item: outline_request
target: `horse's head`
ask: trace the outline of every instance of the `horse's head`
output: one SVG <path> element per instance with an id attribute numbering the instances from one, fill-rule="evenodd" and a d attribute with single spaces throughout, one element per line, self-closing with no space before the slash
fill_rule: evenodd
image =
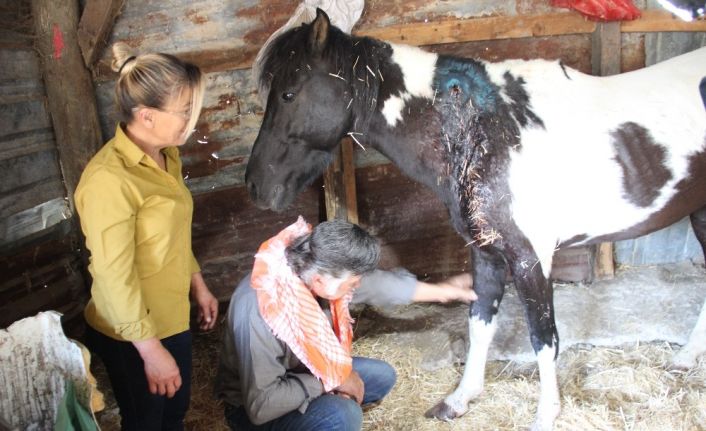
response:
<path id="1" fill-rule="evenodd" d="M 251 197 L 258 206 L 278 210 L 286 208 L 304 187 L 320 175 L 332 159 L 332 153 L 341 139 L 353 126 L 353 111 L 350 107 L 353 93 L 350 81 L 349 65 L 342 62 L 342 53 L 346 48 L 350 49 L 350 37 L 331 25 L 328 16 L 319 9 L 313 22 L 288 31 L 274 40 L 265 54 L 260 78 L 260 91 L 268 91 L 266 108 L 263 121 L 246 169 L 245 178 Z"/>

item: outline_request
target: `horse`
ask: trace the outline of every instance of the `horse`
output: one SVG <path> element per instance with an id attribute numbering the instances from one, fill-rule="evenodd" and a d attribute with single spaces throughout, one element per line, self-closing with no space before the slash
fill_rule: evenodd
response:
<path id="1" fill-rule="evenodd" d="M 257 206 L 279 211 L 287 207 L 304 187 L 318 177 L 332 160 L 332 153 L 343 137 L 350 136 L 358 143 L 378 149 L 407 175 L 431 188 L 446 205 L 453 227 L 470 245 L 472 272 L 478 300 L 471 304 L 469 314 L 469 350 L 462 379 L 456 389 L 424 414 L 447 421 L 467 413 L 468 403 L 482 393 L 488 348 L 496 329 L 496 315 L 505 290 L 506 272 L 509 268 L 525 312 L 540 377 L 540 395 L 533 429 L 550 430 L 561 409 L 556 372 L 559 339 L 555 323 L 551 271 L 553 253 L 560 248 L 633 238 L 661 228 L 689 215 L 699 243 L 706 252 L 706 47 L 641 70 L 608 77 L 593 77 L 553 60 L 509 60 L 497 63 L 439 55 L 418 48 L 348 35 L 331 25 L 327 15 L 320 9 L 314 21 L 283 33 L 266 50 L 258 83 L 262 94 L 267 94 L 265 114 L 246 168 L 245 179 L 250 196 Z M 674 364 L 688 369 L 706 349 L 706 305 L 686 345 L 673 357 Z"/>

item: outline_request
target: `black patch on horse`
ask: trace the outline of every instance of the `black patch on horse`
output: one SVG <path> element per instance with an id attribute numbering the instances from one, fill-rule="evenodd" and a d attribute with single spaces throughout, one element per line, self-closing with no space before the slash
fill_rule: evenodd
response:
<path id="1" fill-rule="evenodd" d="M 515 77 L 507 70 L 503 76 L 506 82 L 504 87 L 506 93 L 512 101 L 510 108 L 515 118 L 523 128 L 529 125 L 536 125 L 544 128 L 543 121 L 530 109 L 530 98 L 524 87 L 525 82 L 522 77 Z"/>
<path id="2" fill-rule="evenodd" d="M 705 77 L 701 80 L 699 88 L 703 104 L 706 109 L 706 77 Z"/>
<path id="3" fill-rule="evenodd" d="M 649 207 L 659 195 L 659 191 L 672 177 L 672 173 L 665 167 L 666 152 L 663 146 L 656 143 L 645 127 L 633 122 L 622 123 L 618 129 L 611 133 L 616 154 L 615 159 L 623 170 L 623 185 L 626 198 L 635 205 L 642 207 Z"/>

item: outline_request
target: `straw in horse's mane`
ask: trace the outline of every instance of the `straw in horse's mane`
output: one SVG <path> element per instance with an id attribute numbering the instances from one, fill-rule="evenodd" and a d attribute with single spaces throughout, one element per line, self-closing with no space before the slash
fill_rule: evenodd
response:
<path id="1" fill-rule="evenodd" d="M 352 109 L 357 122 L 353 129 L 363 130 L 379 103 L 385 101 L 379 94 L 382 77 L 383 61 L 389 61 L 392 51 L 389 44 L 365 37 L 361 38 L 348 35 L 332 25 L 329 32 L 326 46 L 321 54 L 323 60 L 331 69 L 327 71 L 331 79 L 342 79 L 350 85 L 350 100 L 346 102 L 348 108 Z M 262 71 L 258 79 L 259 90 L 261 94 L 268 94 L 273 82 L 295 82 L 297 73 L 312 73 L 310 58 L 316 54 L 312 52 L 309 42 L 312 24 L 302 24 L 301 26 L 290 30 L 278 36 L 269 46 L 263 56 Z M 380 79 L 373 76 L 376 70 Z"/>

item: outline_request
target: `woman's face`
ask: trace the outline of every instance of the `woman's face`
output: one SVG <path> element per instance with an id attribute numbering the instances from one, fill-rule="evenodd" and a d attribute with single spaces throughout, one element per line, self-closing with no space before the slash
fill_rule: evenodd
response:
<path id="1" fill-rule="evenodd" d="M 181 90 L 176 97 L 172 97 L 166 105 L 162 108 L 154 108 L 155 124 L 153 131 L 155 140 L 158 141 L 158 145 L 163 147 L 170 146 L 179 146 L 184 144 L 190 133 L 185 129 L 188 123 L 191 115 L 191 99 L 192 91 L 189 87 Z"/>

